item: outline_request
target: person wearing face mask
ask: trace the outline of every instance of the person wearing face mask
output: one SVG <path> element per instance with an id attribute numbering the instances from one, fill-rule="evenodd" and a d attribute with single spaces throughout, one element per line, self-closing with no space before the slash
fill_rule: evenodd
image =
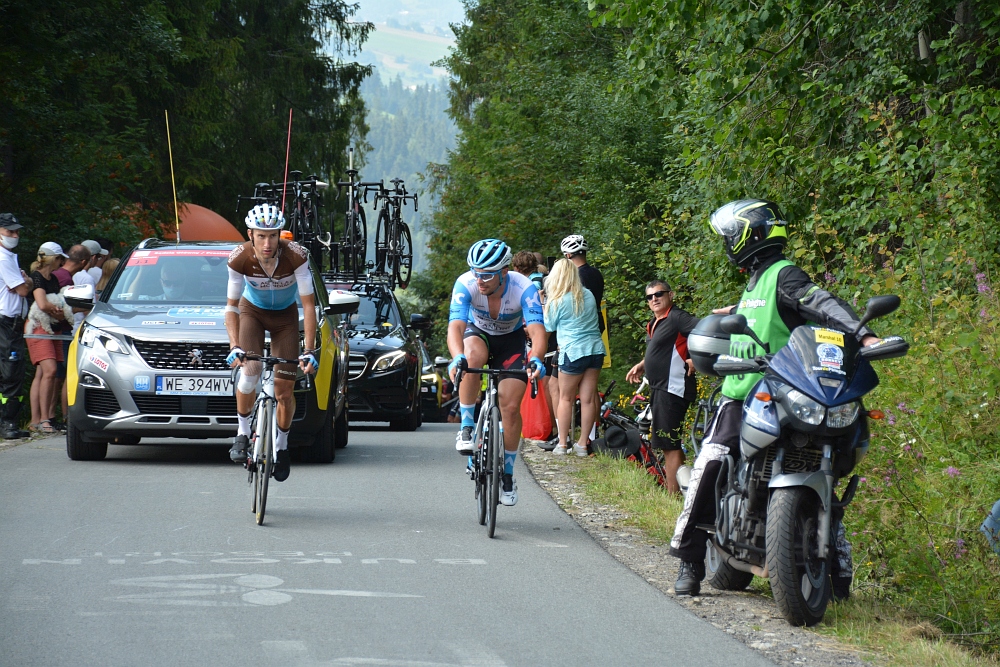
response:
<path id="1" fill-rule="evenodd" d="M 28 307 L 26 298 L 31 292 L 32 283 L 27 275 L 18 265 L 18 258 L 14 251 L 19 241 L 19 230 L 23 227 L 12 213 L 0 213 L 0 278 L 4 282 L 0 290 L 0 437 L 7 439 L 24 438 L 31 434 L 18 428 L 18 416 L 22 407 L 26 357 L 23 329 Z"/>

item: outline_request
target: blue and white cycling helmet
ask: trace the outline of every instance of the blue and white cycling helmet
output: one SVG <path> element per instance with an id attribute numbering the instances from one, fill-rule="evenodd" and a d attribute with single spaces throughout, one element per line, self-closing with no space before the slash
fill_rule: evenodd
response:
<path id="1" fill-rule="evenodd" d="M 467 256 L 467 262 L 470 268 L 479 271 L 498 271 L 510 265 L 512 253 L 508 245 L 502 241 L 495 239 L 485 239 L 472 244 Z"/>
<path id="2" fill-rule="evenodd" d="M 245 219 L 245 224 L 248 229 L 265 230 L 280 230 L 284 227 L 285 221 L 281 211 L 275 206 L 271 204 L 258 204 L 249 210 Z"/>

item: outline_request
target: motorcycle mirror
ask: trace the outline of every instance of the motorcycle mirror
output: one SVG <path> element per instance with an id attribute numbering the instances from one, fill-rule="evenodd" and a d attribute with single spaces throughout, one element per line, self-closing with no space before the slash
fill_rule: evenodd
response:
<path id="1" fill-rule="evenodd" d="M 896 295 L 872 296 L 866 304 L 866 309 L 854 333 L 856 335 L 866 323 L 873 319 L 885 316 L 893 312 L 900 306 L 901 302 L 900 297 Z"/>
<path id="2" fill-rule="evenodd" d="M 720 322 L 719 326 L 723 331 L 730 334 L 745 335 L 749 337 L 767 353 L 770 353 L 769 345 L 761 341 L 754 331 L 750 328 L 744 315 L 738 314 L 725 316 Z"/>
<path id="3" fill-rule="evenodd" d="M 720 355 L 719 360 L 714 364 L 713 368 L 719 376 L 741 375 L 761 372 L 761 366 L 751 359 L 740 358 L 728 355 Z"/>

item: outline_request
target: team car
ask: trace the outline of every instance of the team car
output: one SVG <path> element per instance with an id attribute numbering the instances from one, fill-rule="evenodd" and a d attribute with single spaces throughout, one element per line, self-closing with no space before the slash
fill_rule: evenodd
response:
<path id="1" fill-rule="evenodd" d="M 135 445 L 143 438 L 180 438 L 194 440 L 235 436 L 237 427 L 234 374 L 225 360 L 230 348 L 224 322 L 228 274 L 226 261 L 236 244 L 232 242 L 169 243 L 147 238 L 124 257 L 102 293 L 95 299 L 92 285 L 66 289 L 66 302 L 78 307 L 92 307 L 70 343 L 66 381 L 69 407 L 66 442 L 68 456 L 75 460 L 96 460 L 105 458 L 108 444 Z M 358 295 L 341 292 L 329 293 L 310 261 L 315 285 L 319 371 L 309 378 L 299 371 L 294 387 L 296 406 L 288 444 L 294 455 L 305 461 L 330 462 L 348 438 L 347 375 L 349 349 L 342 316 L 357 309 Z M 299 328 L 303 328 L 302 306 L 299 301 Z"/>
<path id="2" fill-rule="evenodd" d="M 423 363 L 415 330 L 427 330 L 431 325 L 429 318 L 415 313 L 405 325 L 401 309 L 389 285 L 378 281 L 350 286 L 337 283 L 328 283 L 328 289 L 349 289 L 360 297 L 359 310 L 348 317 L 347 334 L 350 341 L 349 374 L 349 408 L 352 421 L 388 421 L 391 430 L 412 431 L 422 425 L 421 398 L 421 374 Z"/>

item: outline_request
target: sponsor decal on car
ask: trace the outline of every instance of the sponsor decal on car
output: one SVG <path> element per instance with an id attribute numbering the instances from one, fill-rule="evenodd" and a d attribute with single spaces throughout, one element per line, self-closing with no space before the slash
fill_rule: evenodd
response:
<path id="1" fill-rule="evenodd" d="M 218 322 L 214 321 L 189 321 L 188 324 L 190 326 L 216 326 Z"/>
<path id="2" fill-rule="evenodd" d="M 97 367 L 106 372 L 108 370 L 109 366 L 108 362 L 93 354 L 88 356 L 88 361 Z"/>
<path id="3" fill-rule="evenodd" d="M 167 315 L 173 317 L 216 317 L 221 318 L 224 314 L 224 306 L 207 306 L 203 307 L 191 306 L 185 307 L 175 307 L 168 310 Z"/>
<path id="4" fill-rule="evenodd" d="M 150 376 L 134 376 L 134 391 L 149 391 L 150 387 Z"/>

